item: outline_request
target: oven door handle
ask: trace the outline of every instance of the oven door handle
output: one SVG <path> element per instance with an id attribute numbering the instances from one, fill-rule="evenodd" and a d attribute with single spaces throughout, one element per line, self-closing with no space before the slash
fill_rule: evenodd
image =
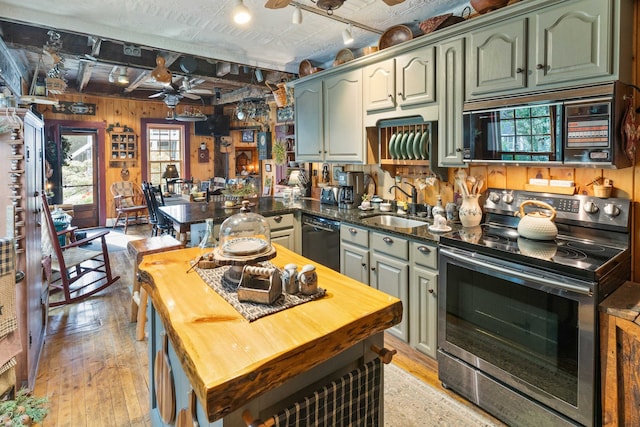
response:
<path id="1" fill-rule="evenodd" d="M 441 247 L 440 253 L 450 258 L 482 268 L 489 264 L 491 269 L 495 271 L 522 279 L 526 281 L 532 281 L 546 285 L 553 288 L 590 296 L 594 295 L 592 291 L 589 287 L 574 285 L 567 283 L 560 283 L 544 277 L 533 277 L 513 269 L 507 268 L 485 260 L 480 261 L 473 257 L 469 256 L 464 256 L 453 251 Z"/>

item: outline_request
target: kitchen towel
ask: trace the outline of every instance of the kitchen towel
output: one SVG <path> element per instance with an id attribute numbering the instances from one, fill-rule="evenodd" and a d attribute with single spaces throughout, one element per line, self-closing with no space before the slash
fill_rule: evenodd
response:
<path id="1" fill-rule="evenodd" d="M 229 283 L 224 279 L 224 273 L 231 267 L 225 266 L 209 269 L 194 268 L 194 269 L 207 284 L 238 311 L 241 315 L 251 322 L 265 316 L 323 297 L 326 293 L 324 289 L 318 288 L 318 292 L 312 295 L 292 294 L 283 293 L 273 304 L 269 305 L 250 302 L 239 302 L 237 294 L 237 285 Z M 276 268 L 276 266 L 269 262 L 258 263 L 259 266 L 271 268 Z"/>
<path id="2" fill-rule="evenodd" d="M 278 427 L 293 426 L 312 426 L 316 427 L 339 426 L 379 426 L 381 382 L 381 363 L 379 357 L 371 361 L 323 387 L 274 416 L 274 426 Z"/>

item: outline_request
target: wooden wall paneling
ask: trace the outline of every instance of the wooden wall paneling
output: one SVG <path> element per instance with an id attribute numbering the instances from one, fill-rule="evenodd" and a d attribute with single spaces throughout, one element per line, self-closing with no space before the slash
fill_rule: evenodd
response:
<path id="1" fill-rule="evenodd" d="M 575 171 L 575 177 L 576 189 L 578 194 L 583 194 L 593 196 L 594 194 L 593 186 L 591 183 L 597 178 L 603 176 L 603 169 L 581 168 L 577 168 Z"/>
<path id="2" fill-rule="evenodd" d="M 505 174 L 506 176 L 506 187 L 510 189 L 524 189 L 524 185 L 528 182 L 527 168 L 523 167 L 511 166 L 507 166 Z"/>
<path id="3" fill-rule="evenodd" d="M 487 168 L 487 188 L 505 189 L 507 187 L 506 180 L 506 167 L 502 166 L 496 166 L 492 165 Z"/>
<path id="4" fill-rule="evenodd" d="M 607 178 L 613 180 L 613 186 L 612 197 L 627 198 L 633 198 L 634 192 L 634 168 L 626 168 L 622 169 L 606 169 L 602 171 L 603 178 Z"/>
<path id="5" fill-rule="evenodd" d="M 530 179 L 550 179 L 551 173 L 549 168 L 543 167 L 526 167 L 526 180 L 524 184 L 530 183 Z"/>

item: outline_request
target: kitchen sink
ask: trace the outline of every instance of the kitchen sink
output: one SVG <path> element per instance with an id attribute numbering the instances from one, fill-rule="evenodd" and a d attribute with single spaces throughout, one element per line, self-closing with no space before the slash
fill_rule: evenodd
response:
<path id="1" fill-rule="evenodd" d="M 428 225 L 429 223 L 425 221 L 416 220 L 392 215 L 379 215 L 363 218 L 362 221 L 364 224 L 371 225 L 384 226 L 398 228 L 411 228 Z"/>

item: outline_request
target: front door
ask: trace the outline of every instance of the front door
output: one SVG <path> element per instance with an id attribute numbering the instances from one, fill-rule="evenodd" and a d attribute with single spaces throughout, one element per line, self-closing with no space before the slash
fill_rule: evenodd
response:
<path id="1" fill-rule="evenodd" d="M 62 204 L 72 205 L 74 213 L 73 224 L 80 228 L 97 227 L 99 223 L 98 216 L 98 190 L 97 185 L 98 181 L 97 152 L 97 134 L 96 130 L 72 129 L 61 128 L 61 136 L 63 143 L 68 146 L 67 159 L 61 164 L 61 180 Z"/>

